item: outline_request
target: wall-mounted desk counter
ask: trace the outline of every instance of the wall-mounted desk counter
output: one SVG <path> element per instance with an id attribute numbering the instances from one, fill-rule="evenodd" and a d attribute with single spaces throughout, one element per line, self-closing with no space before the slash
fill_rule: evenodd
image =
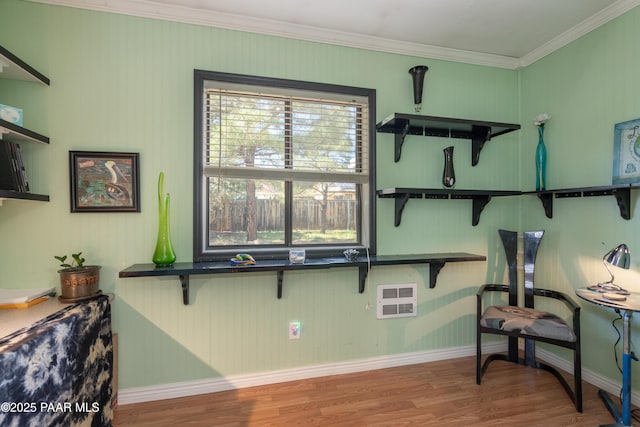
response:
<path id="1" fill-rule="evenodd" d="M 486 256 L 464 253 L 433 253 L 431 254 L 389 255 L 381 255 L 368 257 L 359 257 L 351 263 L 344 258 L 326 258 L 308 259 L 302 264 L 294 264 L 286 260 L 258 260 L 256 265 L 234 266 L 227 262 L 179 262 L 167 267 L 157 267 L 153 264 L 135 264 L 119 272 L 119 278 L 163 276 L 178 276 L 182 287 L 184 305 L 189 305 L 189 279 L 191 275 L 270 272 L 274 270 L 277 274 L 277 297 L 281 299 L 284 271 L 337 268 L 358 268 L 359 274 L 358 291 L 364 293 L 366 278 L 371 266 L 418 264 L 430 264 L 430 278 L 429 287 L 434 289 L 438 274 L 445 264 L 451 262 L 486 261 Z"/>

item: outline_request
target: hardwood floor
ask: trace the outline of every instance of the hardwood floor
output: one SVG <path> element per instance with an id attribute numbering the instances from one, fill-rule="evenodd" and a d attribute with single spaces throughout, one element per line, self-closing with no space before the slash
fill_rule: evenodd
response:
<path id="1" fill-rule="evenodd" d="M 583 382 L 584 413 L 578 413 L 562 387 L 551 374 L 531 368 L 500 361 L 492 362 L 480 386 L 475 384 L 475 357 L 462 358 L 351 374 L 331 376 L 167 400 L 118 406 L 115 412 L 115 426 L 122 426 L 326 426 L 596 426 L 614 421 L 598 396 L 596 386 Z"/>

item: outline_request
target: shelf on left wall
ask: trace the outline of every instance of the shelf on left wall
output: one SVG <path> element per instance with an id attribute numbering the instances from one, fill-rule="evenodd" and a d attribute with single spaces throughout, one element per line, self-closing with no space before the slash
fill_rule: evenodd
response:
<path id="1" fill-rule="evenodd" d="M 22 80 L 39 83 L 49 87 L 50 81 L 47 77 L 0 45 L 0 79 Z M 6 139 L 15 143 L 38 143 L 49 144 L 50 141 L 48 137 L 19 125 L 0 119 L 0 140 Z M 48 195 L 35 194 L 4 189 L 0 189 L 0 206 L 5 199 L 43 201 L 47 202 L 50 200 Z"/>

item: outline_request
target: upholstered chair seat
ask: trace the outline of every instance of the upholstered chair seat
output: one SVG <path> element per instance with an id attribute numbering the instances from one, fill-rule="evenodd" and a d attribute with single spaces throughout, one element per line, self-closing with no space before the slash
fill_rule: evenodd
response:
<path id="1" fill-rule="evenodd" d="M 572 342 L 576 342 L 576 336 L 571 328 L 565 321 L 555 314 L 530 308 L 504 305 L 488 307 L 483 314 L 480 321 L 481 326 L 506 331 L 519 333 L 525 335 L 555 339 Z"/>

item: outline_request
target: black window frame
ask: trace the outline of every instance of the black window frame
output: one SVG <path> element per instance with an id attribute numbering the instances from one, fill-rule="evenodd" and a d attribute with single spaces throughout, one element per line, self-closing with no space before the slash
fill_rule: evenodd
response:
<path id="1" fill-rule="evenodd" d="M 204 90 L 206 81 L 214 81 L 251 86 L 257 86 L 357 96 L 367 98 L 369 111 L 368 130 L 368 194 L 360 196 L 362 200 L 368 204 L 367 218 L 360 221 L 361 230 L 357 233 L 364 233 L 365 245 L 333 245 L 304 247 L 307 252 L 307 258 L 330 257 L 343 257 L 342 252 L 349 247 L 360 251 L 361 255 L 376 255 L 376 189 L 375 180 L 376 150 L 376 131 L 375 127 L 376 109 L 376 90 L 349 86 L 237 74 L 195 69 L 194 74 L 194 147 L 193 236 L 193 262 L 223 261 L 238 253 L 251 253 L 255 259 L 280 259 L 287 258 L 289 249 L 299 246 L 289 246 L 265 247 L 250 245 L 241 248 L 209 249 L 207 235 L 204 231 L 204 222 L 208 221 L 207 210 L 208 192 L 204 175 L 203 157 L 204 117 Z"/>

